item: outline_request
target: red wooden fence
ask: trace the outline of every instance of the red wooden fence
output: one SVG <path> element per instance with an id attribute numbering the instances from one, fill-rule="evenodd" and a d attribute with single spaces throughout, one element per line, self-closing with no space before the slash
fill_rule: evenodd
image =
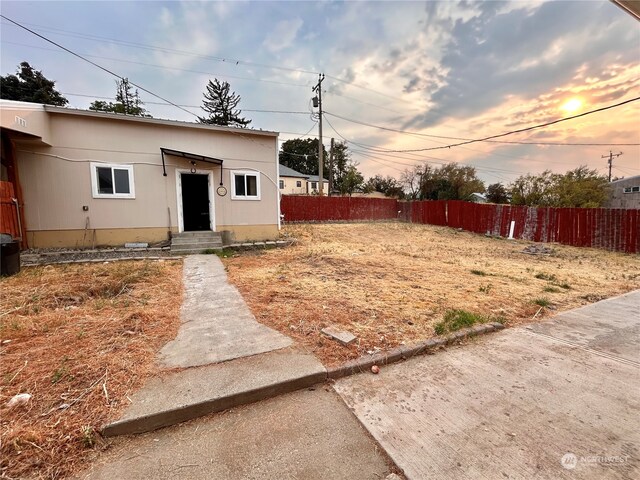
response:
<path id="1" fill-rule="evenodd" d="M 285 221 L 297 222 L 324 221 L 384 220 L 399 219 L 407 222 L 447 226 L 481 234 L 508 237 L 511 224 L 514 220 L 514 238 L 540 242 L 553 242 L 582 247 L 593 247 L 630 253 L 640 253 L 640 209 L 601 209 L 534 207 L 472 203 L 461 201 L 419 201 L 407 202 L 388 199 L 345 197 L 284 196 L 281 200 L 281 208 Z"/>
<path id="2" fill-rule="evenodd" d="M 393 199 L 351 197 L 327 197 L 292 195 L 284 195 L 281 199 L 281 212 L 284 216 L 285 222 L 337 221 L 378 220 L 398 219 L 398 201 Z"/>
<path id="3" fill-rule="evenodd" d="M 540 242 L 553 242 L 582 247 L 593 247 L 630 253 L 640 253 L 640 209 L 603 209 L 535 207 L 483 204 L 459 201 L 418 201 L 416 202 L 400 202 L 400 219 L 404 221 L 448 226 L 482 234 L 508 237 L 511 221 L 515 222 L 514 227 L 514 238 Z"/>
<path id="4" fill-rule="evenodd" d="M 3 181 L 0 181 L 0 233 L 7 233 L 12 235 L 12 237 L 17 238 L 21 236 L 19 229 L 18 215 L 15 203 L 11 200 L 16 197 L 12 183 Z"/>

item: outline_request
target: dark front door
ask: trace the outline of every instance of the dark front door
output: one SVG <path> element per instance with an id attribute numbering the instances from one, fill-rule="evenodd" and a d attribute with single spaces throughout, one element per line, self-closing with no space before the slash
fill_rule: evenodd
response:
<path id="1" fill-rule="evenodd" d="M 202 174 L 186 174 L 181 174 L 183 215 L 184 225 L 184 231 L 202 231 L 211 230 L 209 198 L 208 175 Z"/>

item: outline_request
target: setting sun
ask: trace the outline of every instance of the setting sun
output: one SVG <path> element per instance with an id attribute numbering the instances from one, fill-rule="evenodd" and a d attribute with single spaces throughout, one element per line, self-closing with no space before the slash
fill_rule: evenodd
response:
<path id="1" fill-rule="evenodd" d="M 568 113 L 573 113 L 577 111 L 582 107 L 583 103 L 581 99 L 577 98 L 573 98 L 565 102 L 561 107 L 561 109 Z"/>

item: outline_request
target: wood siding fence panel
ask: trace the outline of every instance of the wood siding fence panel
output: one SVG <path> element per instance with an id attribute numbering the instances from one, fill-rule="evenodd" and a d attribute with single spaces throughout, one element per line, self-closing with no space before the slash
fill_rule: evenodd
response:
<path id="1" fill-rule="evenodd" d="M 19 229 L 18 213 L 15 204 L 12 199 L 15 198 L 15 194 L 13 184 L 9 182 L 0 181 L 0 233 L 10 234 L 14 238 L 19 238 L 21 235 Z"/>
<path id="2" fill-rule="evenodd" d="M 489 234 L 508 238 L 511 222 L 515 221 L 514 238 L 545 243 L 555 242 L 580 247 L 592 247 L 629 253 L 640 253 L 640 209 L 601 209 L 536 207 L 484 204 L 460 201 L 399 201 L 392 199 L 377 199 L 357 197 L 332 197 L 292 196 L 284 195 L 281 201 L 281 209 L 287 222 L 336 221 L 367 221 L 401 219 L 401 221 L 459 228 L 479 234 Z M 17 219 L 14 205 L 5 205 L 4 201 L 11 198 L 7 190 L 1 190 L 3 201 L 3 229 L 6 215 L 8 225 L 15 220 L 14 231 L 17 235 Z"/>

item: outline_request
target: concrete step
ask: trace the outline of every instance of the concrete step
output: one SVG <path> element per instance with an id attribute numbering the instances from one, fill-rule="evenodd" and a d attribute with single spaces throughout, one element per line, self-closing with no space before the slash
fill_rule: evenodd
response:
<path id="1" fill-rule="evenodd" d="M 209 243 L 213 243 L 217 244 L 222 245 L 222 240 L 219 238 L 200 237 L 186 238 L 180 238 L 174 238 L 171 243 L 173 247 L 173 245 L 194 244 Z"/>
<path id="2" fill-rule="evenodd" d="M 198 231 L 194 232 L 188 232 L 174 233 L 171 238 L 183 238 L 204 237 L 210 237 L 221 238 L 222 236 L 220 232 L 204 231 Z"/>
<path id="3" fill-rule="evenodd" d="M 282 350 L 207 366 L 191 368 L 153 379 L 131 397 L 132 403 L 126 411 L 121 419 L 104 426 L 102 432 L 104 436 L 124 435 L 147 432 L 241 405 L 255 402 L 308 387 L 325 381 L 327 377 L 326 369 L 314 356 L 291 349 Z"/>

